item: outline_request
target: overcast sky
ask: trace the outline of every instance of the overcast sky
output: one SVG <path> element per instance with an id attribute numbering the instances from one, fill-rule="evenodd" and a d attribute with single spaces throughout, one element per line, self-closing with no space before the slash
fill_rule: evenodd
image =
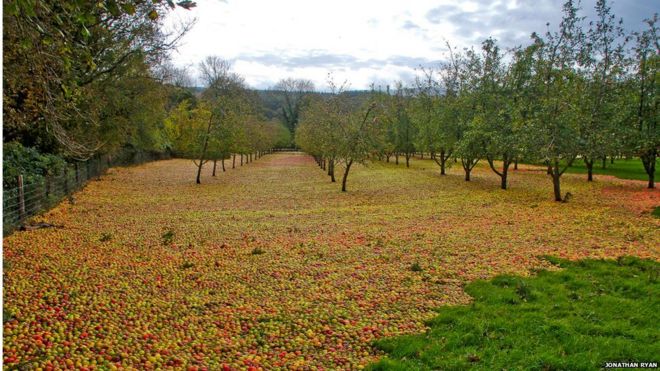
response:
<path id="1" fill-rule="evenodd" d="M 177 52 L 171 56 L 177 66 L 194 66 L 207 55 L 216 55 L 232 62 L 234 70 L 243 76 L 249 85 L 256 88 L 268 88 L 280 79 L 290 77 L 311 79 L 319 89 L 325 89 L 328 73 L 332 72 L 337 81 L 348 80 L 352 89 L 366 89 L 372 82 L 383 84 L 398 80 L 411 81 L 418 66 L 435 66 L 446 57 L 446 43 L 459 47 L 478 46 L 488 35 L 497 38 L 502 46 L 508 47 L 526 43 L 532 31 L 544 32 L 548 21 L 555 27 L 560 20 L 562 0 L 521 0 L 423 1 L 408 0 L 394 1 L 336 0 L 331 1 L 261 0 L 197 0 L 197 7 L 190 11 L 179 9 L 171 13 L 166 20 L 166 25 L 195 18 L 197 22 L 194 27 L 182 40 Z M 623 18 L 626 30 L 641 29 L 643 20 L 660 11 L 660 0 L 619 0 L 611 4 L 616 15 Z M 593 6 L 596 0 L 583 0 L 584 15 L 593 14 Z"/>

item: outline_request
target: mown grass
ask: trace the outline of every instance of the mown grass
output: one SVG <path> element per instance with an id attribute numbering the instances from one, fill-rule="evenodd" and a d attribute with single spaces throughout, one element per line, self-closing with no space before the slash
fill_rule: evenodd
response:
<path id="1" fill-rule="evenodd" d="M 611 175 L 622 179 L 641 180 L 648 181 L 648 177 L 641 161 L 638 157 L 631 159 L 615 159 L 614 164 L 611 164 L 609 158 L 606 162 L 606 167 L 602 169 L 602 162 L 599 161 L 594 164 L 593 171 L 594 175 Z M 587 169 L 583 160 L 577 159 L 567 171 L 569 173 L 587 174 Z M 660 169 L 660 161 L 656 161 L 656 167 Z"/>
<path id="2" fill-rule="evenodd" d="M 660 353 L 660 333 L 656 330 L 660 319 L 660 264 L 655 261 L 628 257 L 615 260 L 583 260 L 572 262 L 551 258 L 547 258 L 565 269 L 558 271 L 540 271 L 536 276 L 525 278 L 502 274 L 489 281 L 480 280 L 467 285 L 466 290 L 475 300 L 471 305 L 441 308 L 438 316 L 429 322 L 430 330 L 424 334 L 383 339 L 375 343 L 389 355 L 369 368 L 373 370 L 480 369 L 533 369 L 546 370 L 569 369 L 598 369 L 607 361 L 657 361 Z"/>

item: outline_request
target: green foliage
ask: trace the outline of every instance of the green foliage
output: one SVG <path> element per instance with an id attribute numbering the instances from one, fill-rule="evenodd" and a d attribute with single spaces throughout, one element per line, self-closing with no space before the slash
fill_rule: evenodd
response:
<path id="1" fill-rule="evenodd" d="M 111 240 L 112 240 L 112 234 L 108 232 L 103 232 L 99 238 L 99 241 L 102 242 L 107 242 Z"/>
<path id="2" fill-rule="evenodd" d="M 346 183 L 351 166 L 356 163 L 365 163 L 382 148 L 383 127 L 376 113 L 377 106 L 373 98 L 367 101 L 353 100 L 350 95 L 344 90 L 344 86 L 336 86 L 331 78 L 329 82 L 331 87 L 331 93 L 323 96 L 317 96 L 309 103 L 301 114 L 301 121 L 296 132 L 296 143 L 305 151 L 315 156 L 320 163 L 329 159 L 332 178 L 334 182 L 334 163 L 341 163 L 345 166 L 342 184 L 342 191 L 346 191 Z"/>
<path id="3" fill-rule="evenodd" d="M 258 247 L 255 247 L 251 252 L 252 255 L 260 255 L 265 254 L 265 252 L 262 248 Z"/>
<path id="4" fill-rule="evenodd" d="M 423 270 L 423 269 L 419 263 L 420 262 L 415 262 L 411 265 L 410 270 L 413 272 L 422 272 Z"/>
<path id="5" fill-rule="evenodd" d="M 173 230 L 169 229 L 167 230 L 162 235 L 162 244 L 166 246 L 169 245 L 171 245 L 173 241 L 175 236 L 175 232 Z"/>
<path id="6" fill-rule="evenodd" d="M 625 70 L 624 37 L 623 29 L 605 0 L 598 0 L 595 7 L 597 16 L 596 22 L 592 22 L 585 36 L 584 42 L 581 46 L 582 52 L 578 61 L 581 67 L 579 71 L 581 88 L 577 92 L 584 94 L 579 105 L 581 118 L 579 122 L 580 127 L 581 153 L 584 160 L 591 165 L 597 159 L 610 154 L 619 152 L 623 149 L 621 140 L 612 140 L 621 136 L 620 129 L 626 118 L 626 110 L 622 110 L 620 96 L 623 92 L 621 85 L 617 86 L 614 82 L 623 80 Z"/>
<path id="7" fill-rule="evenodd" d="M 290 148 L 294 146 L 292 134 L 285 126 L 280 123 L 275 121 L 271 121 L 270 124 L 272 128 L 274 141 L 273 146 L 275 148 Z"/>
<path id="8" fill-rule="evenodd" d="M 291 134 L 295 133 L 299 120 L 300 114 L 308 102 L 308 94 L 314 91 L 314 85 L 310 80 L 288 78 L 280 80 L 273 88 L 278 94 L 274 96 L 281 99 L 279 106 L 282 122 L 283 125 L 289 129 Z"/>
<path id="9" fill-rule="evenodd" d="M 45 154 L 39 153 L 36 149 L 22 146 L 20 143 L 15 142 L 3 143 L 3 189 L 9 189 L 17 187 L 17 175 L 23 175 L 23 184 L 41 183 L 45 176 L 53 176 L 62 174 L 66 166 L 66 162 L 61 158 L 52 154 Z"/>
<path id="10" fill-rule="evenodd" d="M 482 369 L 585 369 L 600 368 L 605 361 L 653 360 L 658 351 L 656 325 L 660 319 L 657 309 L 660 305 L 660 284 L 657 279 L 660 264 L 654 261 L 627 257 L 616 260 L 586 260 L 574 262 L 551 258 L 564 269 L 558 272 L 542 271 L 535 277 L 498 276 L 490 281 L 477 281 L 467 285 L 466 290 L 475 299 L 472 305 L 441 308 L 438 316 L 429 322 L 430 329 L 426 334 L 384 339 L 375 344 L 389 355 L 370 368 L 374 370 Z"/>
<path id="11" fill-rule="evenodd" d="M 3 119 L 3 132 L 7 141 L 18 141 L 25 145 L 37 147 L 41 152 L 61 153 L 67 157 L 85 160 L 98 153 L 111 151 L 128 142 L 145 150 L 158 150 L 160 146 L 154 124 L 162 121 L 163 108 L 152 93 L 161 87 L 153 78 L 152 67 L 166 55 L 172 44 L 160 29 L 162 16 L 177 6 L 188 9 L 196 5 L 191 1 L 104 1 L 98 2 L 37 0 L 33 1 L 12 0 L 3 2 Z"/>
<path id="12" fill-rule="evenodd" d="M 402 83 L 397 83 L 395 92 L 391 92 L 388 86 L 386 93 L 380 92 L 374 92 L 375 99 L 377 103 L 377 115 L 382 126 L 381 133 L 385 134 L 380 142 L 381 146 L 381 152 L 388 156 L 394 153 L 401 153 L 409 157 L 415 152 L 415 144 L 418 139 L 418 133 L 419 129 L 412 117 L 414 109 L 411 104 L 412 100 L 411 91 L 405 88 Z"/>

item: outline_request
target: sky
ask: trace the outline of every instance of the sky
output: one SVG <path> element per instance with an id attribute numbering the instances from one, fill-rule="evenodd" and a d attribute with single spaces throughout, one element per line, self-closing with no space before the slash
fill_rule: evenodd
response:
<path id="1" fill-rule="evenodd" d="M 326 89 L 329 74 L 339 83 L 348 81 L 351 89 L 367 89 L 371 84 L 384 85 L 397 81 L 410 82 L 421 67 L 436 67 L 447 58 L 447 42 L 456 48 L 478 47 L 485 38 L 492 36 L 505 48 L 528 43 L 532 31 L 545 32 L 548 21 L 552 30 L 560 21 L 563 0 L 479 0 L 457 1 L 442 0 L 428 1 L 404 0 L 395 1 L 345 0 L 276 0 L 197 0 L 197 7 L 192 10 L 178 9 L 170 13 L 165 20 L 167 29 L 175 29 L 177 24 L 195 19 L 195 25 L 182 39 L 177 50 L 171 56 L 174 64 L 180 67 L 189 67 L 194 77 L 197 64 L 206 56 L 215 55 L 231 62 L 233 70 L 244 77 L 250 87 L 266 90 L 281 79 L 292 77 L 312 80 L 319 91 Z M 660 0 L 619 0 L 611 3 L 615 14 L 623 19 L 626 30 L 640 30 L 643 26 L 642 20 L 660 12 Z M 595 0 L 582 0 L 583 16 L 593 16 Z"/>

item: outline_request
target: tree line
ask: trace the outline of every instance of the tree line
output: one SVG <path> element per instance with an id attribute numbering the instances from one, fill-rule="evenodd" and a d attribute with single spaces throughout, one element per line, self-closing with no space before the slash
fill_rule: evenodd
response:
<path id="1" fill-rule="evenodd" d="M 242 77 L 231 71 L 230 63 L 215 56 L 209 56 L 199 64 L 199 68 L 205 88 L 199 97 L 192 97 L 183 100 L 173 109 L 165 120 L 165 132 L 171 143 L 173 154 L 178 157 L 192 159 L 197 167 L 196 183 L 200 184 L 203 166 L 210 161 L 214 162 L 212 176 L 216 175 L 217 162 L 221 163 L 222 171 L 226 171 L 225 160 L 231 159 L 233 169 L 236 165 L 236 156 L 239 155 L 239 165 L 258 158 L 275 147 L 288 144 L 290 140 L 289 130 L 276 120 L 266 121 L 260 113 L 260 101 L 257 93 L 248 89 Z"/>
<path id="2" fill-rule="evenodd" d="M 635 156 L 640 158 L 648 177 L 648 188 L 655 188 L 655 168 L 660 142 L 660 132 L 657 127 L 659 46 L 657 32 L 657 14 L 647 20 L 643 31 L 625 34 L 621 20 L 616 18 L 606 0 L 598 0 L 595 6 L 596 18 L 587 22 L 574 1 L 570 0 L 563 4 L 563 17 L 558 27 L 543 34 L 533 33 L 529 45 L 503 50 L 493 38 L 486 39 L 479 49 L 456 50 L 448 44 L 449 59 L 438 68 L 423 69 L 412 85 L 398 83 L 392 88 L 372 87 L 371 94 L 362 101 L 348 99 L 345 90 L 331 82 L 331 94 L 311 96 L 300 115 L 301 119 L 296 131 L 296 143 L 313 155 L 334 181 L 334 164 L 343 163 L 345 171 L 341 189 L 346 191 L 346 180 L 352 164 L 374 158 L 399 161 L 401 155 L 407 163 L 415 152 L 428 153 L 444 176 L 452 160 L 460 162 L 467 182 L 476 163 L 485 160 L 501 181 L 501 189 L 507 189 L 509 169 L 520 161 L 544 164 L 552 181 L 554 200 L 563 201 L 560 184 L 561 175 L 576 161 L 584 161 L 587 169 L 587 181 L 593 181 L 593 164 L 610 156 Z"/>
<path id="3" fill-rule="evenodd" d="M 57 173 L 64 162 L 82 161 L 103 156 L 137 156 L 142 153 L 166 153 L 197 159 L 199 170 L 206 161 L 225 159 L 228 151 L 248 160 L 278 140 L 289 143 L 285 128 L 264 120 L 261 105 L 239 77 L 231 74 L 225 61 L 216 65 L 201 64 L 209 68 L 221 67 L 220 71 L 202 70 L 204 89 L 192 88 L 196 83 L 187 70 L 174 67 L 168 60 L 169 54 L 194 23 L 181 24 L 166 33 L 163 23 L 164 17 L 175 8 L 191 9 L 197 5 L 193 1 L 156 0 L 152 1 L 120 0 L 83 1 L 25 0 L 3 1 L 3 112 L 4 158 L 5 174 L 26 174 L 31 179 L 40 179 Z M 25 164 L 25 153 L 34 153 L 31 158 L 48 158 L 33 166 Z M 13 182 L 5 176 L 3 180 L 6 187 Z"/>

